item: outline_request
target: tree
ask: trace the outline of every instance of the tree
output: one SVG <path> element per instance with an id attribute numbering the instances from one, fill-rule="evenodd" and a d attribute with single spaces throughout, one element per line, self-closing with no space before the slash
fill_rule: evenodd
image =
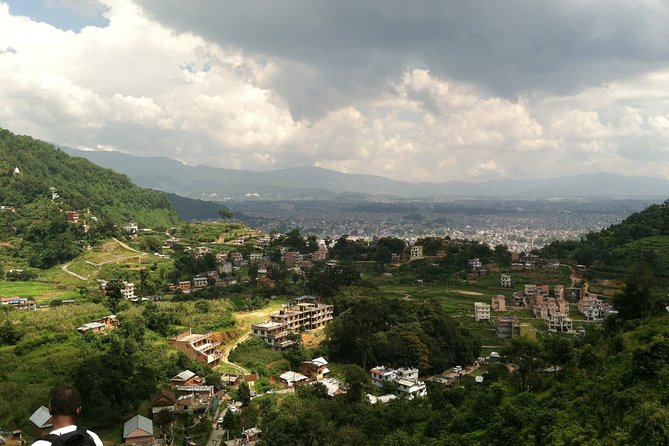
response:
<path id="1" fill-rule="evenodd" d="M 200 300 L 196 302 L 194 306 L 197 313 L 204 314 L 208 313 L 211 309 L 211 306 L 209 302 L 205 300 Z"/>
<path id="2" fill-rule="evenodd" d="M 636 265 L 630 269 L 621 292 L 614 299 L 614 306 L 618 310 L 618 314 L 623 320 L 642 319 L 658 312 L 659 306 L 659 302 L 653 292 L 654 279 L 649 268 L 644 265 Z"/>
<path id="3" fill-rule="evenodd" d="M 305 350 L 301 344 L 301 335 L 298 333 L 293 333 L 288 335 L 288 339 L 294 342 L 290 347 L 284 350 L 283 355 L 284 358 L 289 361 L 289 363 L 291 370 L 298 370 L 302 363 L 307 357 Z"/>
<path id="4" fill-rule="evenodd" d="M 118 312 L 120 303 L 123 297 L 122 294 L 122 289 L 124 288 L 124 284 L 118 280 L 108 281 L 105 287 L 105 295 L 108 307 L 110 311 L 114 314 Z"/>
<path id="5" fill-rule="evenodd" d="M 507 266 L 511 264 L 511 258 L 512 260 L 511 254 L 508 249 L 508 246 L 501 244 L 499 244 L 494 247 L 493 256 L 496 262 L 501 266 Z"/>
<path id="6" fill-rule="evenodd" d="M 370 381 L 368 374 L 364 369 L 356 365 L 351 364 L 344 366 L 344 372 L 345 380 L 349 387 L 346 395 L 348 400 L 352 402 L 356 402 L 361 401 L 366 387 Z"/>
<path id="7" fill-rule="evenodd" d="M 22 335 L 19 331 L 8 318 L 0 327 L 0 345 L 14 345 L 20 340 Z"/>
<path id="8" fill-rule="evenodd" d="M 228 220 L 232 219 L 234 215 L 232 211 L 229 209 L 225 207 L 224 207 L 220 209 L 218 213 L 220 218 L 223 220 Z"/>
<path id="9" fill-rule="evenodd" d="M 432 256 L 436 255 L 438 251 L 442 248 L 442 243 L 441 239 L 428 237 L 422 241 L 423 250 L 423 254 L 427 256 Z"/>
<path id="10" fill-rule="evenodd" d="M 246 382 L 242 382 L 238 387 L 237 392 L 237 399 L 241 402 L 244 407 L 248 406 L 251 400 L 251 396 L 249 387 L 247 383 Z"/>
<path id="11" fill-rule="evenodd" d="M 536 371 L 541 365 L 540 357 L 542 349 L 540 344 L 533 340 L 523 337 L 517 337 L 512 339 L 511 344 L 503 350 L 505 356 L 518 366 L 517 372 L 520 379 L 520 390 L 524 391 L 528 389 L 529 380 Z"/>
<path id="12" fill-rule="evenodd" d="M 231 432 L 235 432 L 239 430 L 239 425 L 238 416 L 234 414 L 229 410 L 227 410 L 224 416 L 222 427 Z"/>
<path id="13" fill-rule="evenodd" d="M 252 283 L 254 283 L 257 281 L 259 269 L 257 264 L 250 264 L 248 268 L 248 275 Z"/>

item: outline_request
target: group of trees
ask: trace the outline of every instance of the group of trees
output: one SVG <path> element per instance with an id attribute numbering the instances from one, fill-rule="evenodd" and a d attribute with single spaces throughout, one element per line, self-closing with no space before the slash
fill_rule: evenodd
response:
<path id="1" fill-rule="evenodd" d="M 657 277 L 669 278 L 669 266 L 662 247 L 647 247 L 639 246 L 626 250 L 625 245 L 648 237 L 669 235 L 669 202 L 661 204 L 652 205 L 642 211 L 634 213 L 620 223 L 608 227 L 599 231 L 590 232 L 577 241 L 556 241 L 548 245 L 540 251 L 543 256 L 570 260 L 588 266 L 596 266 L 618 272 L 625 271 L 638 262 L 645 263 Z"/>
<path id="2" fill-rule="evenodd" d="M 102 168 L 85 159 L 72 157 L 51 145 L 28 137 L 15 135 L 5 129 L 0 129 L 0 202 L 20 206 L 31 203 L 41 196 L 51 198 L 52 189 L 59 195 L 56 201 L 65 204 L 70 209 L 82 210 L 89 209 L 100 219 L 106 216 L 119 223 L 135 221 L 145 226 L 159 226 L 168 227 L 179 222 L 179 218 L 164 194 L 141 188 L 135 185 L 125 176 L 108 169 Z M 14 174 L 14 167 L 19 167 L 19 174 Z"/>
<path id="3" fill-rule="evenodd" d="M 0 237 L 6 240 L 17 240 L 12 245 L 13 255 L 27 260 L 30 266 L 38 268 L 48 268 L 76 257 L 86 245 L 95 243 L 102 239 L 118 234 L 118 226 L 132 220 L 146 226 L 170 226 L 179 222 L 179 218 L 164 195 L 158 192 L 146 190 L 132 184 L 129 179 L 108 169 L 103 169 L 84 159 L 71 157 L 53 146 L 27 137 L 14 135 L 0 128 L 0 202 L 14 206 L 17 212 L 0 212 Z M 78 210 L 88 226 L 88 232 L 84 231 L 83 225 L 68 223 L 64 210 Z"/>
<path id="4" fill-rule="evenodd" d="M 447 314 L 438 302 L 419 302 L 400 300 L 393 300 L 371 295 L 367 292 L 363 295 L 337 298 L 335 304 L 338 315 L 326 328 L 327 338 L 326 343 L 331 359 L 339 362 L 359 364 L 364 370 L 373 365 L 382 364 L 417 367 L 425 373 L 439 373 L 458 363 L 465 364 L 471 363 L 479 356 L 480 344 L 475 337 Z"/>

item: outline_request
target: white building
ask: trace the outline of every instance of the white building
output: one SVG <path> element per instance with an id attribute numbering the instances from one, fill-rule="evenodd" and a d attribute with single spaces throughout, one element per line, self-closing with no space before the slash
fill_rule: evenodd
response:
<path id="1" fill-rule="evenodd" d="M 504 288 L 512 288 L 513 286 L 511 275 L 507 274 L 501 274 L 500 281 L 501 287 Z"/>
<path id="2" fill-rule="evenodd" d="M 134 283 L 124 281 L 123 284 L 123 288 L 121 289 L 121 293 L 124 299 L 131 299 L 136 297 L 135 294 L 135 287 Z"/>
<path id="3" fill-rule="evenodd" d="M 490 305 L 486 303 L 482 302 L 474 302 L 475 312 L 475 321 L 489 321 L 491 312 Z"/>
<path id="4" fill-rule="evenodd" d="M 378 366 L 370 369 L 372 383 L 378 387 L 383 387 L 383 382 L 394 382 L 397 386 L 397 391 L 400 396 L 409 399 L 416 397 L 422 397 L 427 395 L 426 386 L 424 382 L 418 380 L 419 369 L 415 368 L 404 368 L 394 369 L 383 366 Z M 373 405 L 375 402 L 370 401 Z"/>
<path id="5" fill-rule="evenodd" d="M 426 386 L 424 382 L 405 379 L 399 379 L 395 381 L 398 387 L 398 391 L 401 396 L 408 399 L 412 399 L 416 397 L 423 397 L 427 395 Z"/>
<path id="6" fill-rule="evenodd" d="M 372 380 L 372 384 L 373 384 L 379 387 L 383 387 L 383 382 L 394 381 L 397 377 L 397 370 L 389 368 L 382 366 L 377 366 L 370 370 Z"/>
<path id="7" fill-rule="evenodd" d="M 415 245 L 411 247 L 410 256 L 411 260 L 423 258 L 423 246 L 421 245 Z"/>

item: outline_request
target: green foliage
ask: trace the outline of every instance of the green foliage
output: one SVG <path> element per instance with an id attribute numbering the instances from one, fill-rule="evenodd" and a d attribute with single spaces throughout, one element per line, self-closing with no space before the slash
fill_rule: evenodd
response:
<path id="1" fill-rule="evenodd" d="M 621 293 L 614 298 L 614 304 L 619 313 L 619 315 L 623 320 L 638 319 L 647 317 L 652 314 L 656 314 L 663 311 L 663 304 L 666 299 L 661 299 L 655 294 L 654 285 L 654 278 L 647 265 L 635 265 L 629 272 L 626 278 L 624 286 Z"/>
<path id="2" fill-rule="evenodd" d="M 332 268 L 320 269 L 312 268 L 307 275 L 307 289 L 312 293 L 324 298 L 331 298 L 337 294 L 342 287 L 357 284 L 360 280 L 360 272 L 352 265 L 338 265 Z"/>
<path id="3" fill-rule="evenodd" d="M 63 203 L 67 203 L 70 209 L 89 209 L 100 217 L 107 216 L 118 222 L 135 221 L 144 226 L 169 226 L 178 222 L 178 218 L 168 201 L 163 194 L 143 189 L 133 185 L 127 177 L 99 167 L 84 159 L 71 157 L 52 145 L 23 136 L 16 136 L 6 130 L 0 130 L 0 202 L 21 206 L 32 202 L 39 197 L 50 195 L 50 187 L 55 188 Z M 19 167 L 21 173 L 17 175 L 12 174 L 14 167 Z"/>
<path id="4" fill-rule="evenodd" d="M 14 205 L 18 212 L 0 212 L 0 237 L 17 237 L 22 239 L 17 255 L 27 258 L 31 266 L 44 269 L 69 260 L 80 254 L 84 246 L 117 233 L 115 226 L 131 221 L 137 222 L 143 226 L 170 226 L 180 221 L 164 194 L 143 189 L 132 184 L 127 177 L 99 167 L 84 159 L 71 157 L 55 147 L 28 137 L 14 135 L 0 128 L 0 203 Z M 68 210 L 79 210 L 81 221 L 87 223 L 91 229 L 85 234 L 83 224 L 69 223 L 64 213 Z M 19 167 L 20 173 L 14 173 L 14 167 Z"/>
<path id="5" fill-rule="evenodd" d="M 423 254 L 427 256 L 432 256 L 436 255 L 438 251 L 442 249 L 442 240 L 437 238 L 429 237 L 423 239 L 419 239 L 416 244 L 421 244 L 423 247 Z"/>
<path id="6" fill-rule="evenodd" d="M 249 405 L 251 398 L 250 389 L 247 383 L 243 382 L 239 384 L 237 391 L 237 399 L 243 404 L 241 405 L 245 407 Z"/>
<path id="7" fill-rule="evenodd" d="M 123 298 L 122 294 L 122 290 L 124 286 L 122 282 L 118 280 L 114 280 L 107 283 L 105 287 L 105 296 L 108 308 L 114 314 L 118 312 L 120 304 Z"/>
<path id="8" fill-rule="evenodd" d="M 339 315 L 326 329 L 328 337 L 327 343 L 332 359 L 342 362 L 360 364 L 364 369 L 373 364 L 386 364 L 396 366 L 419 366 L 425 373 L 439 373 L 456 363 L 467 364 L 472 362 L 479 356 L 480 343 L 473 339 L 472 335 L 447 314 L 437 302 L 412 302 L 393 300 L 377 297 L 363 296 L 339 303 L 338 307 Z"/>
<path id="9" fill-rule="evenodd" d="M 634 265 L 641 262 L 649 264 L 654 275 L 664 278 L 669 278 L 669 259 L 666 255 L 666 241 L 669 234 L 669 202 L 658 205 L 652 205 L 642 211 L 633 214 L 620 223 L 613 225 L 598 232 L 591 232 L 587 234 L 579 241 L 556 241 L 542 249 L 541 254 L 546 257 L 551 257 L 570 260 L 588 266 L 593 266 L 609 271 L 624 272 Z M 657 242 L 644 244 L 640 241 L 647 240 L 653 240 Z"/>
<path id="10" fill-rule="evenodd" d="M 269 376 L 270 372 L 265 365 L 270 364 L 280 360 L 283 358 L 282 352 L 270 349 L 262 339 L 255 336 L 240 344 L 230 353 L 230 361 L 237 363 L 263 376 Z"/>
<path id="11" fill-rule="evenodd" d="M 0 345 L 13 345 L 17 343 L 21 339 L 22 335 L 19 329 L 12 324 L 8 318 L 0 326 Z"/>

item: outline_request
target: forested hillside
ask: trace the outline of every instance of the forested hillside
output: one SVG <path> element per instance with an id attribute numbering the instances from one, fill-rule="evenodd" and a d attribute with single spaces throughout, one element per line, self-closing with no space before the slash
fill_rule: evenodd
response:
<path id="1" fill-rule="evenodd" d="M 86 159 L 72 157 L 50 144 L 36 140 L 30 137 L 15 135 L 5 129 L 0 129 L 0 204 L 18 207 L 31 204 L 41 197 L 52 198 L 52 191 L 58 194 L 59 200 L 66 209 L 79 210 L 88 209 L 100 219 L 108 218 L 118 224 L 131 221 L 147 226 L 172 226 L 180 219 L 163 193 L 143 189 L 135 185 L 125 176 L 97 166 Z"/>
<path id="2" fill-rule="evenodd" d="M 618 273 L 625 273 L 632 265 L 642 264 L 647 265 L 656 277 L 665 279 L 669 278 L 669 200 L 662 204 L 652 205 L 641 211 L 633 214 L 619 224 L 613 225 L 598 232 L 591 232 L 578 241 L 556 241 L 542 249 L 542 256 L 564 259 L 570 259 L 577 263 L 595 267 L 601 270 Z"/>

